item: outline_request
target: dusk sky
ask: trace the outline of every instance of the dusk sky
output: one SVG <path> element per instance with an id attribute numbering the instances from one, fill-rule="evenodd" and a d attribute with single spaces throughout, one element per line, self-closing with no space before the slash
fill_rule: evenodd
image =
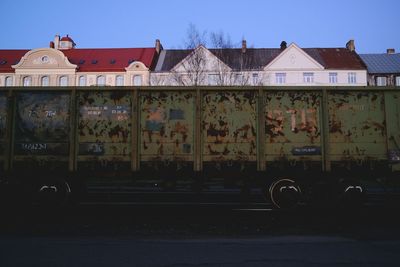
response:
<path id="1" fill-rule="evenodd" d="M 294 42 L 301 47 L 344 47 L 348 39 L 354 39 L 357 53 L 385 53 L 387 48 L 396 48 L 396 53 L 400 51 L 399 17 L 400 0 L 291 0 L 279 1 L 257 0 L 203 0 L 199 1 L 183 0 L 157 0 L 143 1 L 115 0 L 111 1 L 101 0 L 94 1 L 70 0 L 62 2 L 51 0 L 0 0 L 2 34 L 0 41 L 0 49 L 29 49 L 47 47 L 56 34 L 63 35 L 69 34 L 80 48 L 125 47 L 153 47 L 156 39 L 160 39 L 165 48 L 184 48 L 184 42 L 189 23 L 193 23 L 200 31 L 215 32 L 221 31 L 229 35 L 233 43 L 239 45 L 243 38 L 247 40 L 248 47 L 278 47 L 283 39 L 288 43 Z"/>

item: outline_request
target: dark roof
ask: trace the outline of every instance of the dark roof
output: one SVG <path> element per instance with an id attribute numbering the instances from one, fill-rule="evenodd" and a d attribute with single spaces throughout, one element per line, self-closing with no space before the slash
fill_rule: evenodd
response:
<path id="1" fill-rule="evenodd" d="M 305 48 L 304 51 L 306 52 L 317 61 L 327 69 L 366 69 L 365 65 L 357 53 L 351 51 L 346 48 Z"/>
<path id="2" fill-rule="evenodd" d="M 279 48 L 247 48 L 245 53 L 243 53 L 241 48 L 227 48 L 223 49 L 210 49 L 208 50 L 221 60 L 231 68 L 235 70 L 261 70 L 279 55 L 283 51 Z M 356 52 L 352 52 L 345 48 L 305 48 L 302 50 L 327 69 L 366 69 L 365 65 Z M 163 50 L 160 55 L 155 71 L 169 71 L 193 51 L 194 50 Z"/>
<path id="3" fill-rule="evenodd" d="M 231 68 L 235 70 L 260 70 L 267 65 L 283 51 L 277 48 L 257 48 L 259 49 L 251 48 L 247 48 L 245 53 L 242 53 L 242 49 L 210 49 L 211 52 Z"/>
<path id="4" fill-rule="evenodd" d="M 29 50 L 0 50 L 0 73 L 14 73 L 14 69 L 10 66 L 17 64 L 20 60 Z"/>
<path id="5" fill-rule="evenodd" d="M 398 53 L 396 54 L 360 54 L 360 56 L 365 63 L 368 69 L 369 74 L 370 73 L 380 73 L 384 74 L 391 73 L 400 73 L 400 54 Z"/>
<path id="6" fill-rule="evenodd" d="M 134 61 L 140 61 L 145 64 L 147 68 L 152 68 L 157 54 L 155 48 L 111 48 L 107 49 L 76 49 L 60 50 L 68 59 L 72 64 L 76 64 L 78 67 L 77 72 L 107 72 L 111 71 L 122 72 Z M 0 50 L 0 73 L 13 73 L 14 69 L 10 66 L 17 64 L 20 60 L 29 50 Z"/>

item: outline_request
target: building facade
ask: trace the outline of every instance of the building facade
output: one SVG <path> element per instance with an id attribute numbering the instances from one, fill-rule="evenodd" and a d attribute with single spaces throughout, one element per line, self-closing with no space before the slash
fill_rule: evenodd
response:
<path id="1" fill-rule="evenodd" d="M 126 48 L 86 49 L 76 48 L 76 44 L 68 35 L 61 38 L 57 34 L 49 47 L 30 50 L 0 50 L 0 86 L 159 86 L 194 86 L 198 85 L 215 86 L 247 85 L 254 86 L 260 85 L 275 86 L 363 86 L 367 85 L 367 67 L 356 52 L 353 39 L 349 41 L 344 48 L 301 48 L 294 43 L 287 46 L 286 42 L 282 42 L 279 48 L 248 48 L 244 40 L 241 48 L 209 49 L 201 45 L 193 50 L 186 49 L 178 50 L 164 49 L 158 39 L 154 47 L 144 48 Z"/>
<path id="2" fill-rule="evenodd" d="M 395 49 L 387 49 L 387 54 L 360 54 L 360 56 L 366 65 L 368 69 L 368 85 L 375 86 L 400 86 L 400 53 L 395 53 Z"/>
<path id="3" fill-rule="evenodd" d="M 77 49 L 75 43 L 68 35 L 61 38 L 57 35 L 54 41 L 50 43 L 50 47 L 30 50 L 0 50 L 0 86 L 116 86 L 145 86 L 149 85 L 149 77 L 150 70 L 155 63 L 157 56 L 157 52 L 156 47 L 148 48 L 120 48 L 98 49 Z"/>
<path id="4" fill-rule="evenodd" d="M 301 48 L 293 43 L 288 46 L 283 41 L 280 48 L 247 48 L 244 40 L 241 49 L 228 48 L 222 49 L 208 49 L 204 46 L 200 46 L 193 50 L 165 50 L 161 51 L 156 67 L 151 73 L 150 85 L 237 85 L 302 86 L 367 86 L 367 68 L 355 51 L 353 40 L 346 43 L 346 48 Z"/>

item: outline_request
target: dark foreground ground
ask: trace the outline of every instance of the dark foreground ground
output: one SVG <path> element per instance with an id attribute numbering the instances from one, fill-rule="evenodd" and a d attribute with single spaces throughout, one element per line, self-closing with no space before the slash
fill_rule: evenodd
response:
<path id="1" fill-rule="evenodd" d="M 269 206 L 201 205 L 184 205 L 176 203 L 171 205 L 152 204 L 84 205 L 78 207 L 61 209 L 30 207 L 8 210 L 2 209 L 0 236 L 0 266 L 169 266 L 173 267 L 188 266 L 400 266 L 400 219 L 398 206 L 367 206 L 359 209 L 346 211 L 334 209 L 312 208 L 301 207 L 291 211 L 272 211 Z"/>

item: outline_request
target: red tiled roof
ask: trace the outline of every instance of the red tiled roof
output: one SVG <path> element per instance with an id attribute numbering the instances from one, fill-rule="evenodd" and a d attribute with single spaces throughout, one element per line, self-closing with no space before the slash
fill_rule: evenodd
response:
<path id="1" fill-rule="evenodd" d="M 72 64 L 76 64 L 78 67 L 77 72 L 122 72 L 134 61 L 139 61 L 145 64 L 146 67 L 151 68 L 156 54 L 155 48 L 110 48 L 108 49 L 77 49 L 61 50 Z M 20 60 L 29 50 L 0 50 L 0 73 L 13 73 L 15 70 L 10 66 L 17 64 Z"/>
<path id="2" fill-rule="evenodd" d="M 120 72 L 125 71 L 125 68 L 129 66 L 133 61 L 139 61 L 145 64 L 149 68 L 151 67 L 156 54 L 155 48 L 107 48 L 103 49 L 77 49 L 61 50 L 72 64 L 76 64 L 78 67 L 77 72 Z"/>
<path id="3" fill-rule="evenodd" d="M 14 73 L 14 69 L 10 66 L 17 64 L 20 60 L 29 50 L 0 50 L 0 73 Z"/>

